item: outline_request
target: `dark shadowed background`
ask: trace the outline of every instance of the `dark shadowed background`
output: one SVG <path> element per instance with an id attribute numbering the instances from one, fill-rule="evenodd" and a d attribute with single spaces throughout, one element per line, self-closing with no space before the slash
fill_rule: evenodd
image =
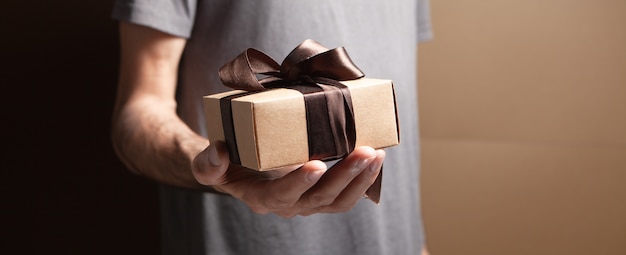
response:
<path id="1" fill-rule="evenodd" d="M 0 23 L 2 34 L 0 41 L 2 66 L 0 80 L 2 84 L 2 167 L 1 188 L 2 200 L 0 213 L 2 234 L 0 248 L 0 254 L 159 254 L 158 197 L 156 185 L 128 172 L 114 154 L 109 138 L 109 125 L 118 71 L 118 39 L 116 23 L 110 17 L 112 1 L 25 1 L 5 0 L 0 2 Z"/>

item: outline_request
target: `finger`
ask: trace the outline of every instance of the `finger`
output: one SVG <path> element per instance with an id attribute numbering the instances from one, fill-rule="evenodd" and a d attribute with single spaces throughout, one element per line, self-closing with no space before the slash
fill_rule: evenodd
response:
<path id="1" fill-rule="evenodd" d="M 380 172 L 385 156 L 385 152 L 382 150 L 376 150 L 377 155 L 375 159 L 371 161 L 368 165 L 340 194 L 331 205 L 325 206 L 320 208 L 316 208 L 317 212 L 345 212 L 351 210 L 363 197 L 368 188 L 374 183 Z"/>
<path id="2" fill-rule="evenodd" d="M 285 210 L 280 215 L 284 217 L 294 216 L 300 210 L 296 208 L 290 209 L 299 199 L 302 195 L 316 183 L 327 170 L 327 166 L 323 162 L 315 160 L 306 163 L 298 169 L 287 174 L 283 177 L 271 180 L 264 180 L 256 182 L 250 187 L 246 191 L 242 198 L 251 208 L 255 213 L 262 213 L 275 212 Z"/>
<path id="3" fill-rule="evenodd" d="M 303 197 L 298 203 L 298 207 L 303 208 L 313 208 L 332 204 L 335 200 L 354 178 L 360 174 L 369 164 L 373 160 L 376 158 L 376 152 L 373 148 L 363 146 L 355 149 L 352 153 L 329 169 L 327 172 L 315 186 L 305 193 Z"/>
<path id="4" fill-rule="evenodd" d="M 210 144 L 206 149 L 201 152 L 193 159 L 192 166 L 192 173 L 194 177 L 200 184 L 207 185 L 217 185 L 222 183 L 224 175 L 229 166 L 229 155 L 225 145 L 221 142 L 216 142 Z"/>

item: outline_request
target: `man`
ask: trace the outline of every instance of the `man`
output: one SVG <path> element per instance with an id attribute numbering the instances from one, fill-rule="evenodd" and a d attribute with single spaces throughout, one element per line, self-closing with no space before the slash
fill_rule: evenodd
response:
<path id="1" fill-rule="evenodd" d="M 422 249 L 423 239 L 418 189 L 419 155 L 415 74 L 415 58 L 418 39 L 424 39 L 430 36 L 426 2 L 392 1 L 230 1 L 118 0 L 112 16 L 120 21 L 121 62 L 118 90 L 112 124 L 112 138 L 116 152 L 131 171 L 161 183 L 162 246 L 164 254 L 417 254 Z M 231 164 L 224 144 L 210 143 L 206 138 L 205 121 L 203 117 L 202 96 L 228 90 L 219 80 L 216 70 L 247 48 L 255 48 L 281 61 L 283 57 L 304 39 L 313 39 L 330 48 L 344 46 L 357 66 L 361 68 L 367 77 L 393 79 L 396 90 L 401 128 L 401 145 L 385 150 L 359 147 L 335 165 L 314 160 L 295 167 L 269 172 L 256 172 Z M 385 168 L 380 205 L 364 199 L 363 195 L 379 175 L 384 160 Z M 427 29 L 418 30 L 418 18 Z"/>

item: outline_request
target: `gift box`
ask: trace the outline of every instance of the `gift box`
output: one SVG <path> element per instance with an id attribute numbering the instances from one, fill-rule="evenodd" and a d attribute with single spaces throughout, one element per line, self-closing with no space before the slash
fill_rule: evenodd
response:
<path id="1" fill-rule="evenodd" d="M 280 64 L 262 52 L 252 48 L 246 50 L 220 68 L 218 74 L 223 84 L 233 90 L 203 97 L 208 137 L 211 142 L 224 141 L 229 149 L 231 163 L 261 171 L 302 164 L 313 159 L 328 161 L 345 157 L 358 146 L 365 145 L 378 149 L 390 147 L 399 144 L 399 129 L 393 83 L 390 79 L 366 78 L 364 74 L 352 61 L 343 47 L 329 49 L 309 38 L 292 50 Z M 378 204 L 380 197 L 382 171 L 364 195 Z"/>
<path id="2" fill-rule="evenodd" d="M 323 116 L 329 112 L 338 110 L 320 107 L 309 111 L 322 111 L 315 117 L 310 117 L 317 113 L 307 113 L 305 97 L 310 94 L 323 94 L 328 92 L 322 91 L 307 91 L 303 92 L 293 88 L 276 88 L 255 92 L 235 90 L 203 97 L 204 103 L 208 137 L 210 141 L 225 141 L 231 151 L 231 161 L 248 168 L 263 171 L 291 165 L 301 164 L 312 159 L 331 160 L 343 157 L 349 151 L 337 152 L 334 145 L 326 146 L 328 151 L 312 148 L 311 143 L 321 140 L 333 140 L 327 119 Z M 365 144 L 374 148 L 385 148 L 399 144 L 399 129 L 393 84 L 392 80 L 367 78 L 340 82 L 348 88 L 351 98 L 354 122 L 353 134 L 355 139 L 352 148 Z"/>

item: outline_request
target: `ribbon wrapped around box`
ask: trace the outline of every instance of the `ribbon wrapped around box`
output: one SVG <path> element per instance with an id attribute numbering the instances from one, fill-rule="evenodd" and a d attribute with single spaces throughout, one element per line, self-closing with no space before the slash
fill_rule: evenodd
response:
<path id="1" fill-rule="evenodd" d="M 220 68 L 219 75 L 222 83 L 234 90 L 203 97 L 208 136 L 210 141 L 225 141 L 229 149 L 231 163 L 261 171 L 299 164 L 315 159 L 327 161 L 345 157 L 357 146 L 366 145 L 375 148 L 386 148 L 399 144 L 399 131 L 394 90 L 392 80 L 365 78 L 362 72 L 351 60 L 343 47 L 330 50 L 309 38 L 295 48 L 280 65 L 271 58 L 258 50 L 250 48 Z M 382 173 L 365 194 L 378 204 Z"/>

